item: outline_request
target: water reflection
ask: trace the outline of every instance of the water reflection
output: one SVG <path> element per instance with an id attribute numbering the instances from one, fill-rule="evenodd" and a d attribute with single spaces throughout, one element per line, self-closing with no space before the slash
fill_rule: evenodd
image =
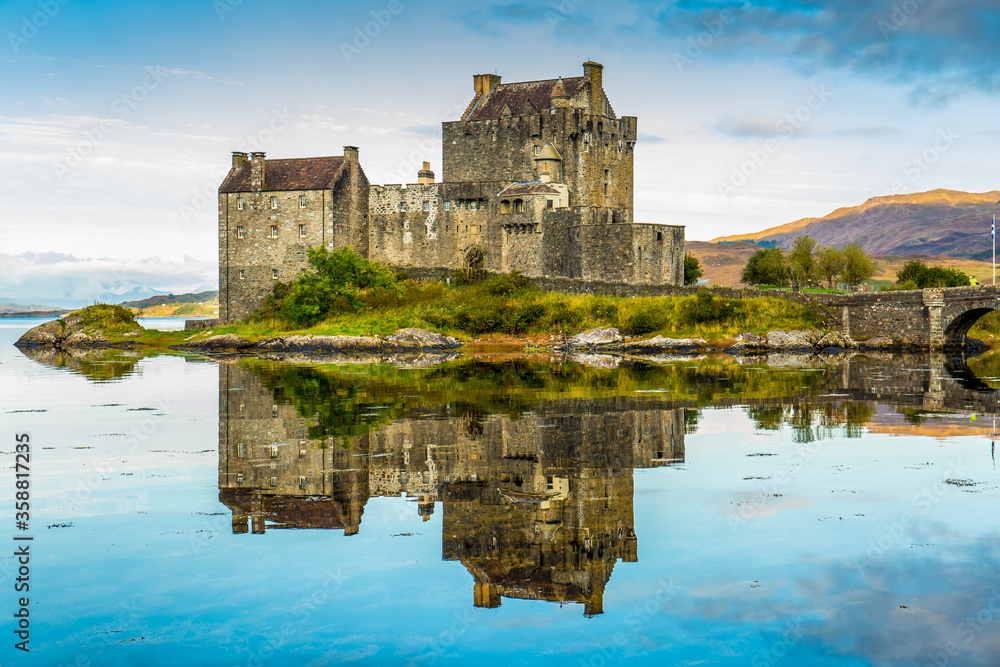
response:
<path id="1" fill-rule="evenodd" d="M 383 426 L 377 418 L 382 413 L 366 401 L 379 392 L 357 376 L 312 368 L 274 367 L 256 362 L 247 367 L 231 364 L 220 365 L 220 498 L 232 511 L 234 533 L 263 533 L 266 528 L 335 528 L 350 536 L 360 531 L 365 502 L 371 497 L 407 495 L 426 521 L 440 502 L 443 525 L 443 558 L 462 562 L 474 579 L 474 602 L 477 607 L 498 607 L 503 597 L 582 603 L 588 616 L 603 612 L 603 590 L 617 561 L 635 562 L 637 550 L 632 503 L 634 469 L 684 462 L 684 408 L 638 408 L 634 399 L 570 399 L 527 406 L 517 402 L 517 415 L 490 413 L 470 395 L 468 402 L 413 408 Z M 352 386 L 328 393 L 327 405 L 280 403 L 266 383 L 276 371 L 286 383 L 295 378 L 326 391 L 344 381 Z M 313 438 L 318 426 L 335 413 L 337 437 Z M 346 420 L 341 406 L 347 400 L 370 411 Z M 345 437 L 358 424 L 371 426 L 373 430 Z M 299 413 L 302 404 L 317 412 L 310 418 Z"/>
<path id="2" fill-rule="evenodd" d="M 696 432 L 703 407 L 742 405 L 758 430 L 791 427 L 795 442 L 806 443 L 833 437 L 860 437 L 866 424 L 918 424 L 954 410 L 986 409 L 996 401 L 992 393 L 977 391 L 964 362 L 947 358 L 854 358 L 834 367 L 779 369 L 743 366 L 730 360 L 662 365 L 627 364 L 614 368 L 589 368 L 581 364 L 457 362 L 431 368 L 307 366 L 252 360 L 220 364 L 219 499 L 232 510 L 232 532 L 262 534 L 269 528 L 342 529 L 347 536 L 359 533 L 368 498 L 405 495 L 425 521 L 440 507 L 443 524 L 442 557 L 461 562 L 472 576 L 476 607 L 498 607 L 503 597 L 581 603 L 588 616 L 603 613 L 603 593 L 617 561 L 636 562 L 638 545 L 633 516 L 633 470 L 685 462 L 685 433 Z"/>

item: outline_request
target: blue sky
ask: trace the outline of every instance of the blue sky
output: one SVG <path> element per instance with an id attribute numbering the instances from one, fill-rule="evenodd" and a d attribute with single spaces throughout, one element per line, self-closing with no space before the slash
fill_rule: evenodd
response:
<path id="1" fill-rule="evenodd" d="M 993 189 L 1000 125 L 995 109 L 1000 85 L 1000 9 L 986 0 L 815 0 L 811 2 L 596 2 L 592 0 L 498 3 L 382 1 L 353 3 L 308 1 L 218 0 L 133 3 L 79 0 L 6 0 L 0 10 L 0 295 L 60 305 L 150 290 L 184 291 L 215 286 L 217 247 L 214 194 L 235 149 L 259 147 L 274 157 L 340 154 L 344 145 L 359 145 L 364 168 L 373 184 L 413 181 L 421 160 L 429 160 L 440 176 L 440 121 L 458 117 L 472 96 L 472 74 L 497 71 L 508 81 L 580 75 L 585 59 L 605 64 L 605 87 L 618 114 L 639 116 L 640 139 L 636 156 L 636 220 L 687 225 L 687 239 L 700 240 L 773 226 L 895 192 L 917 192 L 940 187 L 980 192 Z"/>

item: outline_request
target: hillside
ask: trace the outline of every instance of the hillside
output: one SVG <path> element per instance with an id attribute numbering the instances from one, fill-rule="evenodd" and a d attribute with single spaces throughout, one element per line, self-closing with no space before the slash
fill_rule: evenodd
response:
<path id="1" fill-rule="evenodd" d="M 993 215 L 1000 212 L 1000 190 L 977 194 L 940 189 L 922 193 L 875 197 L 858 206 L 839 209 L 821 218 L 808 218 L 754 233 L 715 238 L 712 243 L 747 241 L 758 243 L 772 242 L 784 249 L 790 249 L 796 237 L 807 235 L 824 245 L 842 247 L 850 243 L 860 243 L 869 254 L 903 256 L 917 254 L 985 260 L 992 258 L 990 228 Z"/>
<path id="2" fill-rule="evenodd" d="M 709 279 L 709 285 L 738 286 L 741 272 L 749 257 L 760 248 L 750 243 L 722 244 L 690 241 L 686 243 L 686 251 L 699 259 L 703 270 L 702 278 Z M 970 275 L 975 275 L 981 284 L 992 284 L 992 263 L 957 257 L 920 255 L 922 254 L 904 256 L 893 255 L 873 257 L 880 270 L 873 280 L 894 282 L 897 272 L 911 259 L 921 259 L 926 265 L 956 268 Z"/>
<path id="3" fill-rule="evenodd" d="M 131 309 L 137 317 L 218 317 L 218 291 L 206 291 L 199 293 L 157 295 L 142 300 L 125 302 L 120 305 Z"/>
<path id="4" fill-rule="evenodd" d="M 200 303 L 212 301 L 217 299 L 219 292 L 214 290 L 197 293 L 156 295 L 145 299 L 140 300 L 123 302 L 118 305 L 128 308 L 138 308 L 143 309 L 155 306 L 169 305 L 176 306 L 188 303 Z"/>

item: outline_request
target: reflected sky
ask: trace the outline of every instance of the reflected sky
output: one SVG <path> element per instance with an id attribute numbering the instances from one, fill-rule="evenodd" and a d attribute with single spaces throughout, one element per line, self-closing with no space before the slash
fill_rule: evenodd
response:
<path id="1" fill-rule="evenodd" d="M 546 374 L 473 370 L 462 360 L 431 369 L 292 367 L 252 361 L 217 363 L 168 355 L 138 360 L 122 375 L 30 360 L 9 346 L 21 331 L 0 328 L 0 384 L 3 432 L 29 431 L 33 438 L 32 654 L 15 657 L 9 641 L 0 650 L 2 664 L 73 664 L 76 659 L 111 665 L 291 664 L 428 665 L 490 664 L 993 665 L 1000 646 L 997 474 L 990 456 L 988 398 L 975 399 L 942 369 L 910 358 L 895 374 L 889 362 L 825 370 L 755 370 L 745 373 L 715 362 L 609 369 L 555 363 Z M 305 510 L 311 498 L 361 510 L 353 527 L 293 528 L 317 517 Z M 602 586 L 600 614 L 585 602 L 588 581 Z M 253 534 L 253 494 L 260 496 L 264 534 Z M 0 588 L 11 590 L 12 559 L 0 559 Z M 390 418 L 360 419 L 379 404 Z M 350 434 L 326 427 L 355 418 Z M 424 483 L 429 458 L 438 477 Z M 11 527 L 13 512 L 4 508 L 0 520 Z M 750 397 L 740 406 L 734 384 Z M 551 539 L 544 531 L 563 523 Z"/>

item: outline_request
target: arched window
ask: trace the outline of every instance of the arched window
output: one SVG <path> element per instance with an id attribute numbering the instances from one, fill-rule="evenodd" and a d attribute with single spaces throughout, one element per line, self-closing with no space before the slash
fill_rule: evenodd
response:
<path id="1" fill-rule="evenodd" d="M 523 213 L 525 209 L 524 206 L 524 201 L 521 199 L 516 199 L 513 203 L 514 213 Z"/>
<path id="2" fill-rule="evenodd" d="M 511 205 L 509 200 L 502 200 L 500 206 L 500 214 L 509 214 L 511 210 Z"/>

